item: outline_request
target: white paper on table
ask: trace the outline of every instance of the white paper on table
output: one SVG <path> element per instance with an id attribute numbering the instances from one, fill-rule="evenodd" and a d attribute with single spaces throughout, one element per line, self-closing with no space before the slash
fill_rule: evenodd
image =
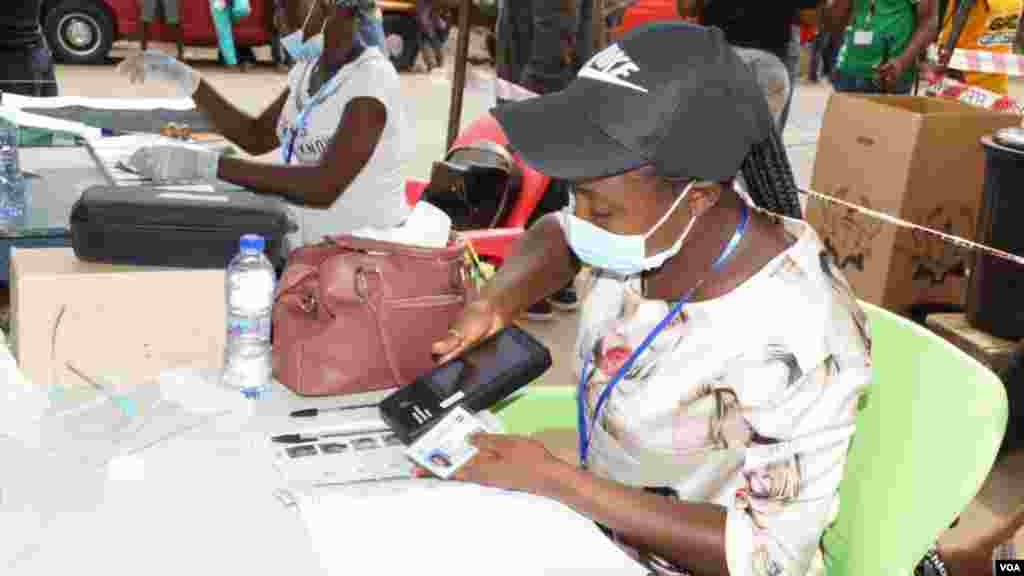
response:
<path id="1" fill-rule="evenodd" d="M 114 98 L 68 96 L 54 97 L 33 97 L 4 93 L 2 98 L 3 106 L 15 108 L 53 109 L 76 106 L 98 109 L 121 110 L 147 110 L 164 109 L 182 111 L 195 110 L 195 104 L 191 98 Z"/>
<path id="2" fill-rule="evenodd" d="M 400 492 L 383 490 L 378 494 L 367 493 L 356 497 L 340 492 L 295 495 L 297 502 L 324 570 L 331 575 L 378 573 L 396 574 L 420 573 L 475 576 L 481 574 L 565 576 L 584 574 L 647 575 L 647 571 L 610 540 L 590 520 L 558 502 L 527 494 L 453 482 L 424 482 L 420 488 L 409 486 Z"/>
<path id="3" fill-rule="evenodd" d="M 104 471 L 99 468 L 91 468 L 54 455 L 9 437 L 0 436 L 0 458 L 3 462 L 3 470 L 0 474 L 0 545 L 0 565 L 7 569 L 3 573 L 18 574 L 19 563 L 46 549 L 50 528 L 61 519 L 71 516 L 87 514 L 103 500 Z"/>
<path id="4" fill-rule="evenodd" d="M 33 383 L 22 373 L 8 348 L 4 334 L 0 331 L 0 433 L 8 434 L 19 437 L 23 435 L 28 427 L 34 425 L 49 407 L 50 402 L 42 383 Z"/>
<path id="5" fill-rule="evenodd" d="M 101 138 L 103 130 L 82 123 L 25 112 L 14 107 L 0 104 L 0 114 L 10 119 L 19 126 L 23 126 L 72 133 L 87 139 Z M 4 103 L 12 95 L 4 94 Z"/>

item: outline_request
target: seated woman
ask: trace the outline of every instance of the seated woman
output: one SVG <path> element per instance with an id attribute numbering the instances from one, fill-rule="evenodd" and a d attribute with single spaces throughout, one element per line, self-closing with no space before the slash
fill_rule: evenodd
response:
<path id="1" fill-rule="evenodd" d="M 592 267 L 592 282 L 582 309 L 574 369 L 579 392 L 580 467 L 563 463 L 532 438 L 484 434 L 473 439 L 480 451 L 456 478 L 556 498 L 597 522 L 614 541 L 656 574 L 804 575 L 821 562 L 820 538 L 835 514 L 858 398 L 871 378 L 870 346 L 865 318 L 842 275 L 831 264 L 816 234 L 807 224 L 772 213 L 760 204 L 768 193 L 790 196 L 771 206 L 799 210 L 792 186 L 759 189 L 748 206 L 731 185 L 746 160 L 778 145 L 772 115 L 752 73 L 718 31 L 681 23 L 662 23 L 630 33 L 594 57 L 565 91 L 496 108 L 495 115 L 517 152 L 541 172 L 574 182 L 573 211 L 546 216 L 528 231 L 519 248 L 434 349 L 443 362 L 514 320 L 523 309 L 565 285 L 584 263 Z"/>
<path id="2" fill-rule="evenodd" d="M 287 86 L 272 104 L 255 118 L 241 111 L 218 92 L 193 69 L 167 55 L 153 51 L 132 55 L 120 67 L 136 81 L 153 77 L 175 82 L 183 96 L 190 96 L 224 136 L 254 157 L 281 148 L 284 163 L 274 164 L 221 156 L 216 153 L 173 146 L 153 146 L 138 150 L 131 162 L 143 175 L 158 180 L 218 179 L 243 186 L 257 193 L 279 195 L 294 207 L 300 230 L 290 238 L 292 246 L 319 242 L 324 235 L 345 233 L 362 228 L 388 228 L 401 224 L 411 211 L 405 199 L 401 168 L 410 151 L 410 134 L 402 104 L 398 74 L 386 55 L 376 46 L 368 46 L 361 40 L 376 10 L 375 0 L 314 0 L 308 3 L 306 19 L 299 33 L 282 40 L 297 62 L 289 74 Z M 312 32 L 322 28 L 322 34 L 313 36 Z"/>

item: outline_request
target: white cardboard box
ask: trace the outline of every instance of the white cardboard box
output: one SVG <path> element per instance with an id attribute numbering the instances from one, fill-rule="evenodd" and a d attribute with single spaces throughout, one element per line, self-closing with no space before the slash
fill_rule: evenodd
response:
<path id="1" fill-rule="evenodd" d="M 67 367 L 69 363 L 90 378 L 133 385 L 154 379 L 165 369 L 184 366 L 219 368 L 222 362 L 225 332 L 224 270 L 199 270 L 99 264 L 79 261 L 71 248 L 14 249 L 11 256 L 11 330 L 14 337 L 14 352 L 21 370 L 36 385 L 81 386 L 88 384 Z"/>

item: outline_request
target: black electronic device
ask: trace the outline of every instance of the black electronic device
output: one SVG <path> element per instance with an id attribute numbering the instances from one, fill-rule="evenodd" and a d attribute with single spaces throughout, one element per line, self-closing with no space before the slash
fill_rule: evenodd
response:
<path id="1" fill-rule="evenodd" d="M 472 413 L 489 408 L 542 375 L 552 365 L 550 351 L 532 336 L 515 326 L 510 326 L 498 332 L 456 358 L 434 368 L 386 398 L 380 403 L 380 411 L 383 418 L 404 443 L 410 444 L 427 431 L 454 407 L 461 406 Z"/>

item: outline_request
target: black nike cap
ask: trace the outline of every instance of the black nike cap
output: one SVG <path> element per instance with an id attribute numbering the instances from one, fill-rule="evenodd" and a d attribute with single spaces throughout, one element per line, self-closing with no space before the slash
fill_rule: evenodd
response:
<path id="1" fill-rule="evenodd" d="M 728 45 L 721 30 L 679 22 L 661 22 L 633 30 L 591 58 L 564 91 L 499 106 L 492 111 L 515 150 L 524 161 L 548 176 L 570 180 L 609 177 L 652 163 L 665 176 L 725 182 L 735 176 L 752 146 L 768 138 L 774 127 L 771 112 L 753 73 Z"/>

